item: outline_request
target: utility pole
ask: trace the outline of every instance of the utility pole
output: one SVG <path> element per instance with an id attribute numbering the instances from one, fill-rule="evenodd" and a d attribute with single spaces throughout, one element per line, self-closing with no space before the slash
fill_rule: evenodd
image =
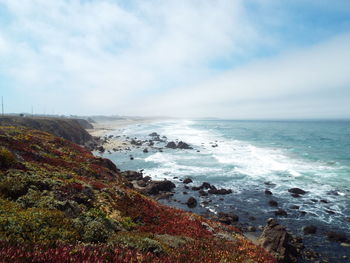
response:
<path id="1" fill-rule="evenodd" d="M 4 107 L 3 96 L 1 97 L 2 103 L 2 114 L 4 117 Z"/>

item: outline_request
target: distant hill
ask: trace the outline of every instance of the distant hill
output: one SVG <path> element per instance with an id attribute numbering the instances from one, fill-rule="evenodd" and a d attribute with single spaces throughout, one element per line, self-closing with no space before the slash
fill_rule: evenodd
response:
<path id="1" fill-rule="evenodd" d="M 71 141 L 80 145 L 83 145 L 92 140 L 92 136 L 84 129 L 89 129 L 94 127 L 86 120 L 82 119 L 49 118 L 41 117 L 29 117 L 9 116 L 0 117 L 0 126 L 20 126 L 47 132 Z"/>

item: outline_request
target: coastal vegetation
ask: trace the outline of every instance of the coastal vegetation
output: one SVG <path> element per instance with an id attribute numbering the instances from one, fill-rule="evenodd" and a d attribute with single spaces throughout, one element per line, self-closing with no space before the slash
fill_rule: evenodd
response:
<path id="1" fill-rule="evenodd" d="M 133 190 L 124 175 L 110 160 L 93 156 L 90 151 L 69 141 L 45 132 L 22 127 L 0 126 L 0 257 L 3 262 L 214 262 L 245 262 L 272 263 L 276 260 L 263 249 L 253 244 L 242 236 L 239 230 L 233 227 L 209 220 L 197 215 L 162 205 L 151 198 Z"/>

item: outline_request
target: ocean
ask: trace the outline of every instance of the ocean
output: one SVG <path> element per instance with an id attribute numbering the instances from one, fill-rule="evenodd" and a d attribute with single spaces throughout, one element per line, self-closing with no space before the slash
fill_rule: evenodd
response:
<path id="1" fill-rule="evenodd" d="M 336 243 L 327 240 L 325 233 L 329 231 L 341 232 L 350 236 L 350 223 L 345 219 L 350 217 L 350 121 L 243 121 L 221 120 L 169 120 L 128 126 L 110 133 L 114 135 L 145 140 L 150 140 L 149 134 L 154 132 L 167 137 L 168 141 L 180 140 L 192 145 L 193 150 L 168 149 L 164 148 L 162 152 L 148 147 L 149 153 L 142 152 L 146 146 L 130 151 L 114 152 L 105 156 L 112 159 L 121 170 L 143 170 L 144 175 L 148 175 L 155 179 L 169 179 L 176 183 L 178 189 L 172 200 L 162 200 L 163 203 L 198 213 L 203 213 L 208 210 L 215 213 L 220 211 L 233 212 L 239 216 L 240 222 L 258 226 L 265 224 L 267 218 L 274 217 L 275 208 L 268 205 L 268 200 L 275 200 L 280 208 L 287 212 L 287 217 L 278 217 L 278 221 L 295 234 L 302 236 L 306 245 L 330 257 L 333 262 L 345 262 L 340 256 L 350 256 L 350 248 L 345 248 Z M 194 209 L 189 209 L 183 202 L 190 196 L 194 196 L 200 201 L 208 201 L 208 197 L 200 197 L 198 193 L 189 191 L 187 195 L 183 195 L 183 184 L 180 180 L 189 177 L 193 180 L 193 185 L 199 186 L 203 182 L 208 182 L 219 188 L 232 188 L 233 194 L 222 196 L 210 196 L 211 202 L 203 204 Z M 302 228 L 307 225 L 315 225 L 318 229 L 316 235 L 303 236 Z M 296 186 L 308 192 L 303 196 L 298 198 L 292 197 L 288 190 Z M 264 194 L 266 189 L 272 192 L 272 196 Z M 156 147 L 165 147 L 160 142 Z M 130 161 L 130 155 L 135 159 Z M 292 208 L 297 205 L 299 209 Z"/>

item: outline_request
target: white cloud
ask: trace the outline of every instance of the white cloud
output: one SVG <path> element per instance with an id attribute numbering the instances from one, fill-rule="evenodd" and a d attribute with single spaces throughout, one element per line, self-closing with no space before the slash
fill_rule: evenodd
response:
<path id="1" fill-rule="evenodd" d="M 152 114 L 187 116 L 198 116 L 202 115 L 234 117 L 261 115 L 268 116 L 276 112 L 277 106 L 266 105 L 266 101 L 307 92 L 312 94 L 320 90 L 326 90 L 350 84 L 345 70 L 349 67 L 349 36 L 345 36 L 320 45 L 258 62 L 221 74 L 207 66 L 213 61 L 248 56 L 264 45 L 275 45 L 279 41 L 262 31 L 246 8 L 246 0 L 205 1 L 201 0 L 131 1 L 95 0 L 91 1 L 73 0 L 58 1 L 38 0 L 0 0 L 12 16 L 9 23 L 0 28 L 0 73 L 13 79 L 12 88 L 19 97 L 25 97 L 29 104 L 54 105 L 57 110 L 63 113 L 94 114 Z M 265 24 L 283 24 L 283 16 L 265 17 Z M 267 14 L 273 1 L 257 1 L 264 10 L 263 14 Z M 29 109 L 28 104 L 17 110 Z"/>
<path id="2" fill-rule="evenodd" d="M 350 95 L 350 75 L 348 71 L 350 64 L 350 34 L 345 34 L 315 46 L 299 50 L 261 61 L 222 74 L 204 82 L 201 82 L 194 86 L 188 86 L 161 97 L 155 99 L 159 108 L 168 110 L 169 115 L 175 113 L 181 116 L 222 116 L 232 118 L 263 118 L 304 117 L 349 117 L 350 105 L 347 99 Z M 148 106 L 149 111 L 155 112 L 153 106 Z M 154 105 L 150 101 L 148 105 Z M 325 114 L 326 111 L 333 114 Z"/>

